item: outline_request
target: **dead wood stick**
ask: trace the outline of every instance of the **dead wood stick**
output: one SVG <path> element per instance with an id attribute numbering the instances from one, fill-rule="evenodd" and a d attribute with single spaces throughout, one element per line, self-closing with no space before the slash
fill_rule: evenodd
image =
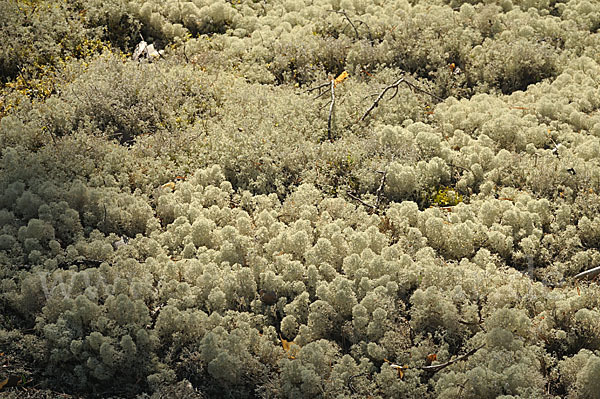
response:
<path id="1" fill-rule="evenodd" d="M 357 201 L 363 205 L 364 206 L 372 209 L 377 210 L 377 207 L 373 205 L 369 204 L 365 202 L 357 196 L 352 193 L 349 191 L 346 192 L 349 197 Z"/>
<path id="2" fill-rule="evenodd" d="M 318 90 L 319 90 L 328 86 L 329 86 L 330 82 L 326 82 L 318 86 L 311 88 L 308 89 L 304 92 L 309 93 L 313 91 Z M 320 96 L 322 93 L 319 94 L 319 95 Z"/>
<path id="3" fill-rule="evenodd" d="M 585 271 L 578 274 L 574 276 L 575 279 L 592 278 L 600 274 L 600 266 Z"/>
<path id="4" fill-rule="evenodd" d="M 331 91 L 331 101 L 329 110 L 328 123 L 328 137 L 329 141 L 333 141 L 332 128 L 332 122 L 334 110 L 335 102 L 335 80 L 330 81 Z"/>
<path id="5" fill-rule="evenodd" d="M 354 29 L 357 40 L 359 38 L 359 34 L 357 28 L 344 10 L 336 11 L 338 10 L 329 10 L 329 12 L 333 12 L 344 16 L 348 22 L 352 27 Z"/>
<path id="6" fill-rule="evenodd" d="M 348 380 L 348 386 L 350 389 L 352 393 L 356 393 L 357 391 L 353 385 L 352 382 L 353 379 L 356 378 L 363 376 L 368 376 L 368 373 L 365 372 L 354 375 L 352 375 Z"/>
<path id="7" fill-rule="evenodd" d="M 403 77 L 392 84 L 384 88 L 379 94 L 373 103 L 362 116 L 359 121 L 365 120 L 368 115 L 378 106 L 380 102 L 388 91 L 394 89 L 395 91 L 390 100 L 394 98 L 397 94 L 399 85 L 403 83 L 407 84 L 411 89 L 418 91 L 433 97 L 439 101 L 445 101 L 439 97 L 420 88 L 414 84 L 408 81 Z"/>
<path id="8" fill-rule="evenodd" d="M 421 370 L 430 372 L 435 373 L 459 361 L 465 360 L 476 352 L 480 349 L 486 345 L 482 345 L 471 350 L 465 354 L 457 357 L 446 362 L 438 365 L 433 365 L 420 367 Z"/>
<path id="9" fill-rule="evenodd" d="M 397 89 L 392 97 L 392 99 L 396 95 L 398 91 L 398 87 L 401 83 L 405 81 L 404 78 L 401 78 L 391 85 L 385 87 L 383 91 L 379 94 L 373 103 L 370 107 L 362 116 L 359 121 L 363 121 L 369 114 L 369 113 L 379 105 L 379 103 L 383 98 L 385 94 L 388 91 L 392 89 Z"/>
<path id="10" fill-rule="evenodd" d="M 369 39 L 369 43 L 370 41 L 372 45 L 373 43 L 373 39 L 372 37 L 371 30 L 368 24 L 361 20 L 357 20 L 359 23 L 364 24 L 367 28 Z"/>
<path id="11" fill-rule="evenodd" d="M 382 176 L 380 184 L 376 192 L 376 201 L 375 208 L 378 208 L 380 204 L 381 198 L 387 175 L 387 169 L 384 171 L 377 171 L 383 174 L 382 175 Z"/>

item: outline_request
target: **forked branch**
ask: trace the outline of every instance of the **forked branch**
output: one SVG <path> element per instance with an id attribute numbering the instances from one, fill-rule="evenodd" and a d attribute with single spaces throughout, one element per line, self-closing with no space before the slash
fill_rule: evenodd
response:
<path id="1" fill-rule="evenodd" d="M 356 195 L 349 191 L 347 191 L 346 194 L 352 199 L 359 202 L 360 203 L 364 206 L 372 209 L 376 212 L 378 210 L 376 206 L 365 202 Z"/>
<path id="2" fill-rule="evenodd" d="M 352 21 L 345 10 L 329 10 L 329 12 L 332 12 L 344 16 L 348 23 L 353 29 L 355 33 L 356 39 L 359 39 L 360 37 L 356 24 Z M 356 19 L 357 22 L 366 26 L 368 33 L 369 40 L 372 44 L 373 41 L 371 32 L 370 28 L 364 21 Z M 347 25 L 344 30 L 344 32 L 347 27 Z"/>
<path id="3" fill-rule="evenodd" d="M 479 350 L 485 346 L 485 344 L 471 350 L 463 355 L 459 356 L 444 363 L 440 364 L 420 367 L 421 370 L 430 372 L 435 373 L 459 361 L 465 360 Z"/>
<path id="4" fill-rule="evenodd" d="M 373 110 L 378 106 L 380 102 L 388 91 L 394 90 L 393 94 L 390 98 L 390 100 L 394 98 L 397 94 L 399 89 L 400 84 L 404 83 L 408 85 L 412 89 L 419 92 L 426 94 L 434 98 L 439 101 L 444 101 L 443 99 L 427 91 L 420 88 L 414 84 L 402 77 L 392 84 L 384 88 L 379 94 L 371 106 L 365 112 L 359 120 L 360 122 L 364 121 Z"/>
<path id="5" fill-rule="evenodd" d="M 333 12 L 344 16 L 350 25 L 354 29 L 357 40 L 359 38 L 359 34 L 357 28 L 344 10 L 336 11 L 338 10 L 330 10 L 328 11 Z"/>
<path id="6" fill-rule="evenodd" d="M 382 175 L 380 183 L 377 189 L 375 194 L 376 196 L 375 205 L 370 204 L 365 202 L 361 199 L 355 194 L 349 191 L 345 193 L 352 199 L 359 202 L 364 206 L 371 209 L 374 213 L 378 214 L 378 213 L 382 198 L 388 171 L 387 170 L 380 171 L 382 170 L 375 171 Z"/>
<path id="7" fill-rule="evenodd" d="M 326 91 L 321 92 L 321 88 L 322 89 L 329 86 L 331 82 L 327 82 L 312 88 L 307 89 L 305 92 L 308 93 L 313 92 L 311 91 L 319 90 L 319 94 L 313 99 L 316 99 L 322 96 Z"/>

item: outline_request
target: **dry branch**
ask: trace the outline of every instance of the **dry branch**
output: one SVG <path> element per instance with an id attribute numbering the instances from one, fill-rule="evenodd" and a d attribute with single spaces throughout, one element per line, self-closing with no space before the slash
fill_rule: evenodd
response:
<path id="1" fill-rule="evenodd" d="M 585 271 L 578 274 L 574 276 L 575 279 L 592 278 L 593 278 L 600 274 L 600 266 Z"/>
<path id="2" fill-rule="evenodd" d="M 459 356 L 444 363 L 436 365 L 417 367 L 415 368 L 427 372 L 429 373 L 428 377 L 430 377 L 434 374 L 455 363 L 466 359 L 485 346 L 484 344 L 471 350 L 463 355 Z M 370 379 L 370 374 L 365 372 L 353 375 L 348 379 L 348 386 L 353 394 L 358 392 L 353 385 L 352 380 L 359 377 L 364 376 Z M 399 378 L 403 378 L 404 374 L 404 371 L 410 368 L 409 366 L 403 366 L 396 364 L 391 363 L 386 360 L 387 363 L 389 363 L 390 367 L 398 371 Z"/>
<path id="3" fill-rule="evenodd" d="M 387 169 L 383 171 L 375 171 L 383 175 L 382 176 L 380 183 L 376 192 L 376 198 L 375 205 L 369 204 L 365 202 L 356 195 L 348 191 L 347 190 L 347 195 L 351 198 L 359 202 L 366 207 L 371 208 L 373 212 L 378 213 L 384 188 L 387 175 Z M 392 159 L 393 161 L 393 156 Z"/>
<path id="4" fill-rule="evenodd" d="M 375 211 L 377 211 L 377 207 L 373 205 L 369 204 L 365 202 L 357 196 L 352 193 L 349 191 L 346 192 L 349 197 L 357 201 L 363 205 L 364 206 L 372 209 Z"/>
<path id="5" fill-rule="evenodd" d="M 421 370 L 430 372 L 435 373 L 459 361 L 465 360 L 476 352 L 483 347 L 485 344 L 471 350 L 465 354 L 457 357 L 446 362 L 441 364 L 420 367 Z"/>
<path id="6" fill-rule="evenodd" d="M 333 141 L 332 126 L 332 122 L 335 103 L 335 80 L 330 81 L 331 91 L 331 99 L 329 112 L 328 121 L 328 137 L 329 141 Z"/>
<path id="7" fill-rule="evenodd" d="M 381 201 L 381 197 L 383 193 L 383 190 L 385 183 L 387 175 L 387 170 L 383 171 L 377 171 L 382 174 L 382 178 L 379 186 L 376 192 L 376 200 L 375 207 L 378 209 Z"/>
<path id="8" fill-rule="evenodd" d="M 356 26 L 347 14 L 348 13 L 344 10 L 329 10 L 329 12 L 337 13 L 338 14 L 343 15 L 348 22 L 351 27 L 353 28 L 357 39 L 361 38 L 360 37 L 358 30 Z M 369 40 L 372 44 L 373 41 L 370 27 L 363 21 L 361 20 L 356 19 L 357 22 L 366 26 L 368 33 Z M 348 26 L 346 26 L 343 31 L 344 32 L 347 27 Z"/>
<path id="9" fill-rule="evenodd" d="M 350 25 L 354 29 L 357 40 L 359 38 L 359 34 L 357 28 L 344 10 L 338 10 L 340 11 L 334 10 L 329 10 L 329 12 L 333 12 L 344 16 Z"/>
<path id="10" fill-rule="evenodd" d="M 352 393 L 356 393 L 357 391 L 353 385 L 352 382 L 353 379 L 356 378 L 363 376 L 369 376 L 368 373 L 364 372 L 349 377 L 348 382 L 348 386 L 350 389 Z"/>
<path id="11" fill-rule="evenodd" d="M 322 89 L 330 85 L 330 82 L 327 82 L 313 88 L 309 88 L 304 92 L 309 93 L 316 90 L 319 90 L 319 94 L 313 99 L 315 99 L 319 98 L 322 94 L 326 92 L 326 91 L 321 92 L 321 88 Z"/>
<path id="12" fill-rule="evenodd" d="M 373 44 L 373 39 L 369 25 L 365 23 L 365 22 L 361 20 L 357 20 L 359 23 L 364 24 L 367 28 L 369 40 L 370 43 Z"/>
<path id="13" fill-rule="evenodd" d="M 365 120 L 368 115 L 378 106 L 380 102 L 388 91 L 394 89 L 394 94 L 390 98 L 390 100 L 394 98 L 397 95 L 399 86 L 400 84 L 405 83 L 412 89 L 428 95 L 434 98 L 439 101 L 444 101 L 443 99 L 427 91 L 420 88 L 414 84 L 408 81 L 403 77 L 392 84 L 384 88 L 379 94 L 371 106 L 367 110 L 359 120 L 360 121 Z"/>

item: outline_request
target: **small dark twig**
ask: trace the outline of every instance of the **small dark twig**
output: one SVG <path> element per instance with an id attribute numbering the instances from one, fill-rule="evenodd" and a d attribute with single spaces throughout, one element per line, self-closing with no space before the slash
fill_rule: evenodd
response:
<path id="1" fill-rule="evenodd" d="M 186 52 L 186 42 L 184 42 L 182 47 L 183 53 L 186 63 L 189 63 L 190 62 Z"/>
<path id="2" fill-rule="evenodd" d="M 357 20 L 359 23 L 364 24 L 367 28 L 369 40 L 370 43 L 373 44 L 373 40 L 371 32 L 371 30 L 368 24 L 361 20 Z"/>
<path id="3" fill-rule="evenodd" d="M 324 104 L 321 108 L 325 108 L 329 106 L 330 106 L 331 102 L 332 101 L 328 101 L 328 102 Z"/>
<path id="4" fill-rule="evenodd" d="M 381 179 L 380 184 L 376 192 L 376 199 L 375 208 L 379 208 L 384 187 L 387 175 L 387 170 L 383 171 L 377 171 L 382 174 L 382 178 Z"/>
<path id="5" fill-rule="evenodd" d="M 352 383 L 352 381 L 355 377 L 356 378 L 363 376 L 367 376 L 369 374 L 365 372 L 351 376 L 348 380 L 348 386 L 350 389 L 352 393 L 357 393 L 357 391 L 354 387 Z"/>
<path id="6" fill-rule="evenodd" d="M 329 91 L 325 90 L 324 91 L 319 93 L 316 97 L 313 98 L 313 100 L 315 100 L 319 98 L 328 92 Z"/>
<path id="7" fill-rule="evenodd" d="M 469 168 L 463 167 L 462 166 L 451 163 L 449 163 L 449 166 L 469 172 L 470 170 Z"/>
<path id="8" fill-rule="evenodd" d="M 483 327 L 481 326 L 480 322 L 470 322 L 463 320 L 459 319 L 458 322 L 461 324 L 469 326 L 475 326 L 477 327 L 483 331 L 485 331 Z"/>
<path id="9" fill-rule="evenodd" d="M 371 112 L 378 106 L 380 102 L 388 91 L 394 89 L 395 91 L 390 100 L 396 96 L 398 92 L 399 85 L 403 83 L 407 84 L 413 90 L 421 92 L 430 96 L 434 98 L 439 101 L 444 101 L 443 99 L 435 95 L 420 88 L 414 84 L 408 81 L 403 77 L 392 84 L 384 88 L 379 94 L 373 103 L 362 116 L 358 121 L 364 121 Z"/>
<path id="10" fill-rule="evenodd" d="M 319 90 L 330 85 L 330 82 L 327 82 L 313 88 L 310 88 L 305 91 L 307 93 L 309 93 L 315 90 Z"/>
<path id="11" fill-rule="evenodd" d="M 104 212 L 103 218 L 103 222 L 104 232 L 106 233 L 108 232 L 107 225 L 107 213 L 106 204 L 103 204 Z"/>
<path id="12" fill-rule="evenodd" d="M 348 16 L 345 10 L 339 10 L 341 11 L 333 10 L 329 10 L 329 12 L 333 12 L 344 16 L 350 25 L 354 29 L 357 40 L 359 38 L 359 34 L 357 29 L 353 22 L 352 21 Z"/>
<path id="13" fill-rule="evenodd" d="M 420 88 L 412 83 L 405 81 L 412 89 L 422 93 L 430 96 L 441 102 L 445 101 L 444 100 L 444 99 L 436 95 L 425 90 Z"/>
<path id="14" fill-rule="evenodd" d="M 363 205 L 364 206 L 372 209 L 375 211 L 377 211 L 377 207 L 373 205 L 369 204 L 365 202 L 357 196 L 352 193 L 348 191 L 347 190 L 347 195 L 351 198 L 357 201 Z"/>
<path id="15" fill-rule="evenodd" d="M 370 113 L 370 112 L 378 106 L 380 101 L 382 100 L 384 96 L 387 92 L 388 91 L 395 88 L 397 90 L 399 85 L 406 80 L 404 78 L 400 78 L 400 79 L 393 83 L 393 84 L 386 87 L 384 89 L 377 97 L 373 103 L 370 107 L 362 116 L 359 120 L 359 121 L 363 121 Z"/>
<path id="16" fill-rule="evenodd" d="M 331 101 L 329 110 L 328 123 L 328 137 L 329 141 L 333 141 L 332 127 L 333 121 L 332 122 L 335 104 L 335 80 L 330 81 L 331 91 Z"/>
<path id="17" fill-rule="evenodd" d="M 421 370 L 430 372 L 435 373 L 459 361 L 465 360 L 479 350 L 485 346 L 485 344 L 471 350 L 465 354 L 457 357 L 446 362 L 441 364 L 420 367 Z"/>
<path id="18" fill-rule="evenodd" d="M 368 204 L 362 200 L 354 194 L 348 191 L 347 194 L 349 197 L 359 202 L 366 207 L 371 208 L 373 212 L 378 213 L 386 180 L 388 171 L 387 169 L 383 170 L 377 170 L 376 173 L 380 173 L 382 175 L 380 183 L 375 193 L 376 196 L 375 205 Z M 394 158 L 392 155 L 392 162 Z"/>

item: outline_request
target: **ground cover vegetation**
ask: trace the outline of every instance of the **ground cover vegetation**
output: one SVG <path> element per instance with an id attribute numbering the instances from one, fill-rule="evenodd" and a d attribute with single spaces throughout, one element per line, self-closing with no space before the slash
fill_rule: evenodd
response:
<path id="1" fill-rule="evenodd" d="M 600 262 L 600 3 L 589 0 L 288 0 L 131 0 L 0 0 L 0 361 L 3 365 L 0 387 L 5 397 L 60 397 L 311 398 L 598 398 L 600 390 L 600 289 L 593 278 Z M 157 51 L 131 57 L 142 39 Z"/>

